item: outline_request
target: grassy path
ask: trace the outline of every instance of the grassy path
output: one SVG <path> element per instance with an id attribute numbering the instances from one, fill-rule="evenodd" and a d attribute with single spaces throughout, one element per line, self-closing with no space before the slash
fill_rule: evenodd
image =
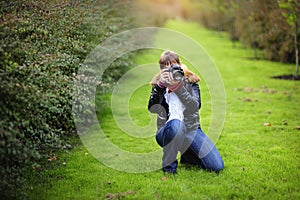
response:
<path id="1" fill-rule="evenodd" d="M 115 170 L 103 165 L 90 154 L 84 146 L 79 146 L 69 153 L 62 154 L 59 160 L 55 161 L 52 168 L 42 174 L 43 181 L 35 179 L 31 192 L 31 199 L 116 199 L 120 198 L 129 199 L 300 199 L 299 184 L 300 175 L 299 170 L 299 131 L 295 127 L 300 125 L 300 107 L 300 82 L 277 80 L 269 78 L 272 76 L 286 74 L 293 72 L 294 66 L 260 60 L 255 61 L 248 58 L 252 56 L 252 51 L 244 48 L 238 43 L 234 49 L 225 35 L 221 39 L 217 33 L 208 31 L 196 24 L 177 21 L 171 21 L 166 24 L 166 28 L 174 29 L 189 36 L 201 44 L 211 57 L 218 67 L 224 83 L 226 94 L 226 118 L 222 134 L 218 142 L 217 146 L 225 161 L 225 168 L 220 174 L 216 174 L 192 168 L 179 167 L 179 174 L 174 177 L 165 177 L 160 170 L 147 173 L 128 173 Z M 149 152 L 160 149 L 153 138 L 137 139 L 125 135 L 117 128 L 110 110 L 105 108 L 98 116 L 104 131 L 112 142 L 124 149 L 136 152 Z M 138 123 L 142 124 L 150 120 L 146 108 L 148 97 L 150 90 L 149 86 L 144 86 L 135 91 L 130 101 L 130 107 L 133 119 Z M 200 84 L 203 106 L 201 110 L 201 123 L 205 132 L 210 122 L 211 112 L 211 104 L 209 92 L 204 81 Z M 143 64 L 156 62 L 161 52 L 154 50 L 143 53 L 137 59 L 138 64 Z M 103 95 L 98 97 L 103 102 L 110 103 L 110 95 Z M 270 122 L 271 126 L 263 125 Z"/>

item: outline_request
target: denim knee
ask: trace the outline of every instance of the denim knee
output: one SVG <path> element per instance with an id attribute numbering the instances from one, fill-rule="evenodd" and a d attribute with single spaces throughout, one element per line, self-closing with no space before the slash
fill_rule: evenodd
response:
<path id="1" fill-rule="evenodd" d="M 224 167 L 224 163 L 222 158 L 216 148 L 214 146 L 214 148 L 208 155 L 203 158 L 202 159 L 202 163 L 203 163 L 205 168 L 208 170 L 212 171 L 217 172 L 221 171 Z"/>
<path id="2" fill-rule="evenodd" d="M 208 169 L 212 171 L 219 173 L 218 172 L 224 169 L 224 165 L 223 160 L 218 160 L 214 163 L 215 164 Z"/>
<path id="3" fill-rule="evenodd" d="M 180 120 L 178 119 L 172 119 L 174 120 L 170 120 L 166 125 L 168 126 L 166 128 L 170 130 L 172 133 L 176 133 L 175 134 L 180 132 L 181 133 L 185 132 L 186 130 L 185 124 Z"/>
<path id="4" fill-rule="evenodd" d="M 168 122 L 167 121 L 167 125 L 166 127 L 167 131 L 171 133 L 173 135 L 177 135 L 175 134 L 185 132 L 185 124 L 181 121 L 177 119 L 174 119 L 172 120 Z"/>
<path id="5" fill-rule="evenodd" d="M 173 140 L 176 135 L 185 133 L 186 129 L 184 123 L 181 121 L 177 119 L 173 119 L 165 124 L 157 133 L 156 138 L 157 143 L 162 147 L 166 145 Z"/>

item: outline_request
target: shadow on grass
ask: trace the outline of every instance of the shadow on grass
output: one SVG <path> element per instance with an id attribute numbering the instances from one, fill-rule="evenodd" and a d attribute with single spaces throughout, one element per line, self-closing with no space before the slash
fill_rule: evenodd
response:
<path id="1" fill-rule="evenodd" d="M 290 80 L 299 81 L 300 80 L 300 76 L 296 77 L 295 75 L 291 74 L 286 74 L 288 75 L 283 75 L 273 76 L 270 78 L 279 79 L 286 80 Z"/>

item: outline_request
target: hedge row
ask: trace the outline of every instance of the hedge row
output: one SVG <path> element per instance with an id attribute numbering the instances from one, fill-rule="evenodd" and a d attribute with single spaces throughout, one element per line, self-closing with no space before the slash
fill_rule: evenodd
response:
<path id="1" fill-rule="evenodd" d="M 116 0 L 111 1 L 107 0 L 96 1 L 90 0 L 73 1 L 69 0 L 62 1 L 54 0 L 47 1 L 39 0 L 27 0 L 11 1 L 1 0 L 0 5 L 0 105 L 0 114 L 1 118 L 0 125 L 0 188 L 1 198 L 8 199 L 16 199 L 26 197 L 24 190 L 27 181 L 22 177 L 23 170 L 28 166 L 38 170 L 41 162 L 52 156 L 59 149 L 67 149 L 71 147 L 66 141 L 67 137 L 76 135 L 72 114 L 72 88 L 78 69 L 88 54 L 94 47 L 113 34 L 129 28 L 132 24 L 130 18 L 125 17 L 128 1 Z M 111 73 L 106 74 L 106 80 L 112 80 L 118 77 L 124 70 L 124 66 L 130 65 L 131 61 L 126 57 L 111 65 Z"/>

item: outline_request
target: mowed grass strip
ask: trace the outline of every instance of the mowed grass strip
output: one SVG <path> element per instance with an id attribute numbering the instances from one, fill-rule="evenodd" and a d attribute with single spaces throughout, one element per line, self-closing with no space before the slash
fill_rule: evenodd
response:
<path id="1" fill-rule="evenodd" d="M 271 76 L 293 73 L 295 66 L 261 60 L 250 59 L 254 53 L 237 42 L 234 48 L 224 32 L 220 38 L 218 33 L 206 30 L 196 23 L 180 21 L 169 21 L 165 27 L 184 33 L 202 45 L 218 67 L 224 83 L 226 94 L 226 117 L 223 131 L 216 145 L 224 159 L 225 169 L 218 174 L 179 165 L 177 176 L 166 176 L 159 170 L 147 173 L 128 173 L 109 168 L 94 158 L 85 147 L 80 145 L 70 152 L 59 155 L 59 160 L 53 161 L 51 169 L 36 174 L 33 178 L 30 194 L 31 199 L 174 199 L 299 199 L 299 174 L 299 136 L 300 132 L 297 128 L 300 124 L 299 105 L 300 101 L 300 82 L 271 79 Z M 136 138 L 125 133 L 118 127 L 114 120 L 110 107 L 111 94 L 99 94 L 97 100 L 105 109 L 98 110 L 98 117 L 102 128 L 108 138 L 119 147 L 128 151 L 143 152 L 155 151 L 160 149 L 156 143 L 154 137 L 144 138 Z M 152 119 L 147 112 L 147 102 L 151 87 L 146 85 L 134 91 L 129 103 L 129 108 L 132 118 L 137 124 L 145 125 Z M 203 130 L 207 131 L 211 116 L 211 98 L 205 82 L 200 83 L 202 97 L 201 120 Z M 141 53 L 136 59 L 137 63 L 142 64 L 156 62 L 161 52 L 157 50 L 149 50 Z M 108 106 L 104 107 L 105 102 Z"/>

